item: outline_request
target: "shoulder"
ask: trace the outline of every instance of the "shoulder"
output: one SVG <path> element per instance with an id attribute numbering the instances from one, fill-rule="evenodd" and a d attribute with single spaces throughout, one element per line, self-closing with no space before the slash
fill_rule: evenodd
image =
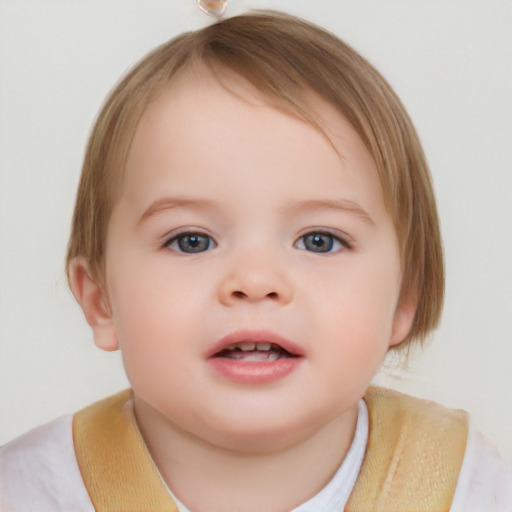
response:
<path id="1" fill-rule="evenodd" d="M 83 484 L 76 460 L 73 444 L 72 426 L 73 416 L 66 416 L 32 430 L 7 444 L 0 449 L 0 482 L 1 510 L 5 512 L 19 511 L 23 512 L 47 510 L 60 511 L 79 510 L 85 512 L 94 510 Z"/>
<path id="2" fill-rule="evenodd" d="M 425 425 L 433 424 L 437 426 L 456 427 L 460 428 L 464 431 L 467 431 L 468 419 L 468 414 L 464 411 L 456 409 L 449 409 L 435 402 L 404 394 L 394 390 L 374 386 L 369 388 L 364 397 L 371 411 L 388 421 L 391 419 L 395 422 L 404 422 L 417 421 Z"/>
<path id="3" fill-rule="evenodd" d="M 417 398 L 384 388 L 371 387 L 365 395 L 364 399 L 368 405 L 370 424 L 370 438 L 378 446 L 382 444 L 388 445 L 389 457 L 399 458 L 400 466 L 404 466 L 404 460 L 409 461 L 412 467 L 442 467 L 445 477 L 450 474 L 455 483 L 462 463 L 467 443 L 469 418 L 465 411 L 446 408 L 432 401 Z"/>
<path id="4" fill-rule="evenodd" d="M 420 489 L 427 489 L 426 498 L 441 482 L 448 483 L 445 503 L 451 502 L 450 512 L 479 512 L 486 510 L 497 512 L 512 511 L 512 473 L 504 465 L 494 447 L 475 429 L 469 416 L 464 411 L 448 409 L 434 402 L 420 399 L 382 388 L 370 388 L 365 397 L 370 413 L 370 436 L 375 438 L 374 444 L 388 446 L 390 451 L 388 467 L 406 468 L 405 481 L 415 480 L 419 483 L 413 494 L 417 496 Z"/>
<path id="5" fill-rule="evenodd" d="M 495 512 L 512 512 L 512 470 L 505 466 L 495 447 L 478 432 L 470 422 L 468 438 L 466 449 L 451 510 L 451 512 L 479 512 L 483 510 L 491 510 Z"/>
<path id="6" fill-rule="evenodd" d="M 436 403 L 423 400 L 383 388 L 371 387 L 364 396 L 369 412 L 369 433 L 367 447 L 360 474 L 351 498 L 355 510 L 393 510 L 397 511 L 426 510 L 448 510 L 453 498 L 465 451 L 468 428 L 467 413 L 446 409 Z"/>

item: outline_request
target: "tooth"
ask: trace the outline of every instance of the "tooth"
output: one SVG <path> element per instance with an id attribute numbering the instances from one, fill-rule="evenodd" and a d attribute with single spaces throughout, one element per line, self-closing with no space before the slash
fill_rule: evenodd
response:
<path id="1" fill-rule="evenodd" d="M 257 343 L 256 346 L 257 350 L 265 351 L 269 351 L 271 348 L 271 344 L 269 343 Z"/>
<path id="2" fill-rule="evenodd" d="M 268 357 L 268 361 L 276 361 L 280 357 L 278 353 L 274 352 L 271 352 Z"/>
<path id="3" fill-rule="evenodd" d="M 243 351 L 251 351 L 255 350 L 256 346 L 256 344 L 251 342 L 242 342 L 236 344 L 236 347 L 241 349 Z"/>
<path id="4" fill-rule="evenodd" d="M 231 358 L 236 360 L 245 359 L 246 356 L 241 352 L 243 351 L 234 351 L 228 356 Z"/>
<path id="5" fill-rule="evenodd" d="M 243 360 L 247 362 L 260 362 L 263 360 L 261 355 L 256 354 L 258 353 L 254 353 L 243 357 Z"/>

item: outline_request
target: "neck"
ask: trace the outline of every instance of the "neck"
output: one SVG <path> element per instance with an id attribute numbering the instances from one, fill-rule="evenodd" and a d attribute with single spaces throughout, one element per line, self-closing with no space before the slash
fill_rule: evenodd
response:
<path id="1" fill-rule="evenodd" d="M 147 404 L 135 399 L 135 411 L 139 427 L 151 454 L 162 476 L 173 493 L 193 512 L 224 512 L 229 509 L 241 512 L 280 512 L 289 511 L 317 494 L 329 481 L 337 470 L 349 449 L 357 421 L 357 405 L 315 431 L 301 436 L 294 442 L 281 447 L 256 452 L 238 448 L 232 449 L 209 443 L 158 417 L 158 413 Z"/>

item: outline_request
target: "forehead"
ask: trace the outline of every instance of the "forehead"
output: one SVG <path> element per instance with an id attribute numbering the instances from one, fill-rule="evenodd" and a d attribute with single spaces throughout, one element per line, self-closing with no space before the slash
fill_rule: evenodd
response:
<path id="1" fill-rule="evenodd" d="M 320 174 L 322 166 L 339 166 L 341 179 L 344 171 L 361 174 L 352 178 L 364 181 L 366 188 L 370 183 L 374 197 L 380 198 L 381 191 L 373 160 L 351 125 L 336 108 L 311 91 L 305 94 L 305 102 L 313 115 L 316 126 L 306 120 L 282 100 L 263 94 L 240 75 L 226 70 L 214 74 L 203 66 L 195 65 L 179 72 L 162 92 L 158 98 L 150 104 L 140 119 L 127 159 L 125 173 L 125 187 L 141 173 L 146 176 L 145 187 L 150 185 L 152 174 L 148 171 L 161 167 L 172 168 L 176 181 L 183 174 L 200 179 L 200 170 L 210 170 L 219 162 L 231 167 L 230 184 L 235 192 L 245 171 L 254 169 L 253 163 L 258 162 L 261 167 L 274 167 L 273 179 L 289 179 L 293 166 L 308 166 Z M 220 181 L 225 173 L 217 172 Z M 140 192 L 140 183 L 134 187 Z"/>
<path id="2" fill-rule="evenodd" d="M 141 125 L 147 125 L 163 115 L 169 107 L 177 112 L 186 114 L 178 120 L 187 126 L 187 118 L 194 119 L 190 114 L 198 109 L 205 113 L 215 108 L 215 102 L 231 102 L 235 101 L 256 107 L 267 107 L 301 120 L 314 127 L 332 143 L 331 137 L 337 137 L 340 128 L 345 131 L 351 131 L 358 143 L 362 143 L 351 125 L 337 108 L 305 85 L 299 85 L 296 89 L 269 93 L 262 90 L 240 74 L 222 65 L 216 66 L 208 66 L 198 61 L 192 61 L 176 72 L 168 83 L 161 88 L 159 93 L 153 94 L 139 121 L 137 131 L 141 131 Z M 257 112 L 257 108 L 252 111 L 253 116 Z M 263 84 L 260 88 L 265 88 L 268 84 Z"/>

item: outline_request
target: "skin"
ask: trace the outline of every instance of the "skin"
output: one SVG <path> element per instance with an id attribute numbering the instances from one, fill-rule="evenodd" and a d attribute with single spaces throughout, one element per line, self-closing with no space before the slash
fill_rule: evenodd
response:
<path id="1" fill-rule="evenodd" d="M 142 116 L 128 156 L 121 197 L 115 206 L 108 230 L 104 284 L 94 282 L 83 258 L 72 264 L 72 287 L 93 330 L 97 345 L 106 350 L 122 349 L 125 368 L 134 391 L 135 415 L 148 447 L 168 486 L 193 511 L 286 511 L 315 495 L 332 477 L 350 446 L 356 424 L 358 403 L 378 369 L 389 347 L 405 339 L 415 313 L 412 301 L 399 302 L 401 268 L 395 229 L 386 210 L 373 160 L 348 122 L 331 106 L 311 94 L 311 102 L 329 132 L 329 140 L 310 125 L 274 105 L 239 77 L 225 74 L 229 89 L 199 67 L 180 74 Z M 221 338 L 240 331 L 270 331 L 293 342 L 303 356 L 291 373 L 268 383 L 236 382 L 213 369 L 208 356 Z M 182 251 L 184 231 L 198 233 L 207 250 L 191 253 Z M 321 234 L 322 249 L 334 244 L 327 252 L 311 251 L 310 234 Z"/>

